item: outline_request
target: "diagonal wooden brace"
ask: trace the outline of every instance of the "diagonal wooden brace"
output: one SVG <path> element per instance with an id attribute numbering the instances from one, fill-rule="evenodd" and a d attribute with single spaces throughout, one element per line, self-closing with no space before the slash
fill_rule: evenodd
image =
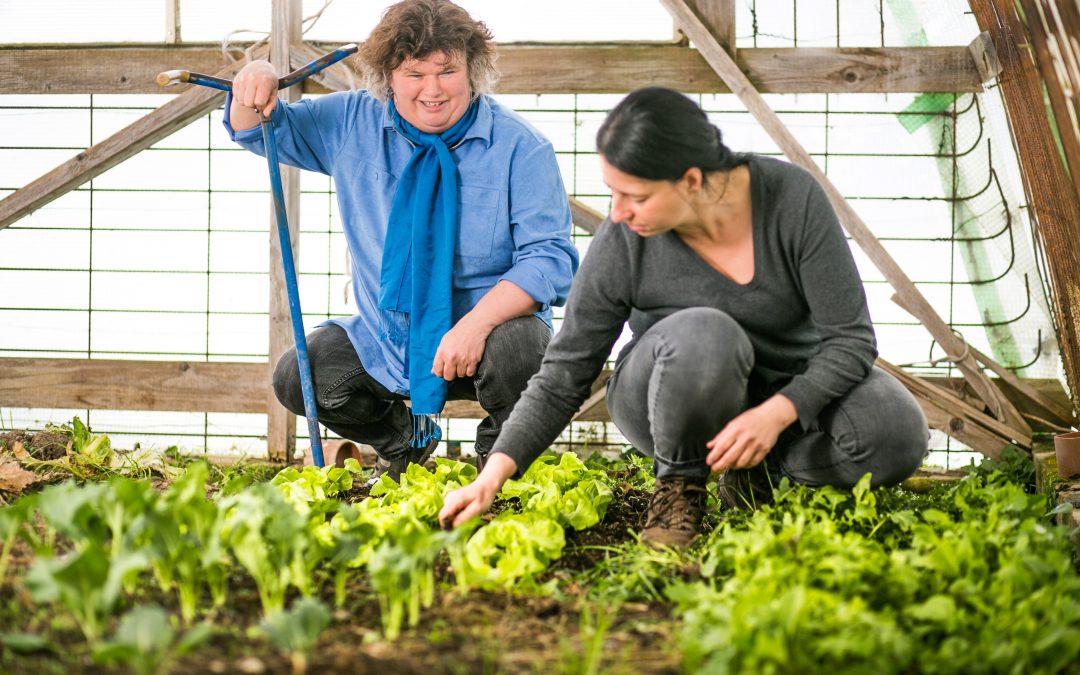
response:
<path id="1" fill-rule="evenodd" d="M 692 41 L 705 59 L 792 162 L 810 172 L 820 183 L 830 200 L 841 224 L 902 298 L 906 308 L 916 316 L 948 354 L 957 355 L 956 365 L 995 418 L 1015 429 L 1021 437 L 1030 436 L 1030 427 L 1012 403 L 1006 399 L 980 367 L 975 357 L 965 348 L 966 344 L 937 313 L 816 163 L 791 133 L 685 0 L 660 0 L 680 28 Z"/>
<path id="2" fill-rule="evenodd" d="M 194 87 L 104 140 L 94 145 L 13 193 L 0 200 L 0 229 L 4 229 L 16 221 L 85 183 L 220 106 L 223 93 L 206 88 Z M 245 63 L 237 62 L 221 69 L 215 75 L 228 78 Z M 256 50 L 256 58 L 265 57 L 266 51 L 266 47 Z"/>

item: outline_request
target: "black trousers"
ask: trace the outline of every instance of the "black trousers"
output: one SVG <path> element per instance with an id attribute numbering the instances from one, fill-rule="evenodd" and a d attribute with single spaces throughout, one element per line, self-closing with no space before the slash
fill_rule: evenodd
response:
<path id="1" fill-rule="evenodd" d="M 366 372 L 344 329 L 331 324 L 315 330 L 307 336 L 309 359 L 311 363 L 317 413 L 320 423 L 344 438 L 370 445 L 387 461 L 405 458 L 412 440 L 412 419 L 405 397 L 389 391 Z M 489 336 L 475 376 L 456 379 L 449 383 L 448 400 L 476 400 L 487 414 L 477 429 L 476 453 L 487 454 L 530 378 L 538 370 L 552 332 L 543 321 L 533 316 L 514 318 L 496 327 Z M 273 377 L 275 394 L 284 407 L 301 416 L 305 415 L 295 349 L 289 349 L 278 362 Z"/>

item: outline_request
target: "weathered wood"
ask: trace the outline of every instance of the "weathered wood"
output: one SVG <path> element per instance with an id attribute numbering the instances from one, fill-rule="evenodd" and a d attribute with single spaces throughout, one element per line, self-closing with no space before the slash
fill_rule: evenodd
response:
<path id="1" fill-rule="evenodd" d="M 177 44 L 181 42 L 181 11 L 180 6 L 181 0 L 165 0 L 165 42 L 171 44 Z"/>
<path id="2" fill-rule="evenodd" d="M 736 7 L 735 0 L 688 0 L 689 5 L 703 23 L 717 39 L 718 43 L 725 49 L 732 58 L 737 58 L 736 47 Z"/>
<path id="3" fill-rule="evenodd" d="M 891 374 L 911 393 L 926 415 L 929 426 L 945 433 L 986 456 L 997 459 L 1006 445 L 1014 442 L 1021 447 L 1031 449 L 1031 436 L 1017 438 L 1014 430 L 982 412 L 959 397 L 946 390 L 914 376 L 886 361 L 878 359 L 875 365 Z"/>
<path id="4" fill-rule="evenodd" d="M 941 318 L 829 179 L 767 103 L 684 0 L 660 0 L 711 65 L 790 160 L 810 172 L 824 189 L 842 225 L 903 299 L 907 310 L 914 314 L 948 353 L 957 355 L 957 365 L 998 418 L 1017 428 L 1018 433 L 1030 435 L 1030 428 L 1016 409 L 997 390 L 981 370 L 973 357 L 964 351 L 964 343 Z"/>
<path id="5" fill-rule="evenodd" d="M 1076 244 L 1080 236 L 1080 197 L 1066 170 L 1046 114 L 1043 95 L 1044 88 L 1032 54 L 1020 46 L 1030 44 L 1013 0 L 969 0 L 980 29 L 991 33 L 1003 69 L 998 79 L 1019 160 L 1029 213 L 1045 254 L 1049 277 L 1055 321 L 1066 378 L 1075 403 L 1080 391 L 1080 249 Z"/>
<path id="6" fill-rule="evenodd" d="M 575 198 L 571 196 L 569 199 L 572 216 L 572 221 L 574 225 L 591 234 L 595 234 L 601 224 L 606 219 L 604 215 Z"/>
<path id="7" fill-rule="evenodd" d="M 970 43 L 968 47 L 980 76 L 981 83 L 987 84 L 1000 74 L 1002 67 L 992 40 L 988 32 L 983 31 Z"/>
<path id="8" fill-rule="evenodd" d="M 178 362 L 89 359 L 0 358 L 0 406 L 40 408 L 255 413 L 265 412 L 269 379 L 265 363 L 238 363 Z"/>
<path id="9" fill-rule="evenodd" d="M 344 62 L 339 62 L 313 75 L 305 83 L 314 81 L 329 91 L 345 91 L 359 87 L 363 77 Z M 306 42 L 294 42 L 291 46 L 291 69 L 295 70 L 325 55 L 325 52 Z M 347 57 L 346 61 L 355 57 Z"/>
<path id="10" fill-rule="evenodd" d="M 867 48 L 749 48 L 738 51 L 738 62 L 759 91 L 767 93 L 981 92 L 980 76 L 966 46 L 937 47 Z M 495 90 L 504 94 L 585 93 L 619 93 L 650 85 L 664 85 L 688 92 L 723 93 L 730 91 L 698 51 L 669 43 L 638 43 L 614 44 L 505 44 L 498 46 L 500 78 Z M 219 45 L 96 45 L 0 46 L 0 94 L 161 93 L 154 80 L 157 73 L 179 67 L 210 74 L 223 68 Z M 324 93 L 328 90 L 310 79 L 304 86 L 304 92 Z M 339 45 L 316 45 L 315 49 L 322 53 Z M 346 60 L 357 73 L 356 59 Z"/>
<path id="11" fill-rule="evenodd" d="M 91 147 L 20 189 L 0 200 L 0 230 L 14 222 L 109 169 L 221 105 L 223 94 L 215 90 L 200 87 L 186 92 L 101 142 Z M 231 77 L 235 66 L 217 69 L 216 74 L 223 77 Z"/>
<path id="12" fill-rule="evenodd" d="M 1080 196 L 1080 99 L 1080 43 L 1076 42 L 1080 29 L 1080 7 L 1073 3 L 1062 3 L 1055 0 L 1021 0 L 1028 29 L 1054 116 L 1058 137 L 1069 168 L 1076 194 Z"/>
<path id="13" fill-rule="evenodd" d="M 1059 380 L 1050 378 L 1018 378 L 1011 372 L 1012 380 L 1000 379 L 996 382 L 1003 393 L 1030 423 L 1034 432 L 1055 433 L 1072 426 L 1071 422 L 1063 420 L 1051 411 L 1066 409 L 1072 405 L 1069 397 Z M 981 401 L 963 378 L 920 375 L 919 379 L 946 390 L 953 395 L 973 405 L 981 405 Z"/>
<path id="14" fill-rule="evenodd" d="M 271 202 L 271 221 L 269 231 L 269 342 L 268 368 L 271 372 L 282 355 L 294 346 L 294 340 L 275 209 Z M 291 46 L 301 40 L 301 0 L 273 0 L 272 28 L 270 43 L 270 61 L 280 75 L 291 72 Z M 267 443 L 269 458 L 280 461 L 292 458 L 296 447 L 296 416 L 278 403 L 272 387 L 266 391 L 268 416 Z M 294 167 L 281 165 L 280 172 L 294 264 L 299 275 L 299 239 L 298 235 L 300 186 L 300 170 Z M 285 103 L 300 100 L 299 86 L 279 91 L 279 99 Z"/>

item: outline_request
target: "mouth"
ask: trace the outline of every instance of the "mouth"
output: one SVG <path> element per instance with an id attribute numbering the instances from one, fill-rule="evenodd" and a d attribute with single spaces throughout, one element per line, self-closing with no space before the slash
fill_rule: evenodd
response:
<path id="1" fill-rule="evenodd" d="M 440 109 L 445 103 L 445 101 L 432 102 L 424 101 L 420 101 L 421 108 L 431 111 L 435 111 Z"/>

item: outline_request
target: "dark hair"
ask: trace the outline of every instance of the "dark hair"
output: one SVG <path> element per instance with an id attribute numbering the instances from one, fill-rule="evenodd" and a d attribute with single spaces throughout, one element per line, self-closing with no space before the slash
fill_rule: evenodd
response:
<path id="1" fill-rule="evenodd" d="M 436 52 L 443 52 L 448 56 L 460 58 L 466 63 L 473 98 L 490 92 L 499 76 L 495 67 L 496 51 L 492 34 L 483 22 L 475 20 L 462 8 L 448 0 L 404 0 L 387 8 L 381 19 L 362 46 L 360 53 L 366 67 L 367 85 L 371 94 L 384 101 L 389 98 L 391 73 L 408 59 L 424 59 Z"/>
<path id="2" fill-rule="evenodd" d="M 720 130 L 709 121 L 704 111 L 692 100 L 680 92 L 665 87 L 646 87 L 630 93 L 610 111 L 597 133 L 597 149 L 610 165 L 623 172 L 642 179 L 675 181 L 681 178 L 690 167 L 699 167 L 705 175 L 713 171 L 727 171 L 747 162 L 747 155 L 733 152 L 723 144 Z"/>

